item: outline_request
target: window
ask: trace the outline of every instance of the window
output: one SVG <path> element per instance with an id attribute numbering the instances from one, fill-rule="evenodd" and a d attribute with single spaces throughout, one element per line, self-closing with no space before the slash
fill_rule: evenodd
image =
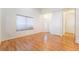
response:
<path id="1" fill-rule="evenodd" d="M 21 31 L 28 30 L 32 30 L 33 28 L 33 18 L 31 17 L 21 15 L 17 15 L 17 20 L 16 24 L 17 26 L 16 31 Z"/>

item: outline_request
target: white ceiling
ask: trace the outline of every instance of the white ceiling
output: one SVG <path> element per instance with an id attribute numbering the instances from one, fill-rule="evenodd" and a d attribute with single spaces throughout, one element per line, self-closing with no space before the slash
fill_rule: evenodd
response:
<path id="1" fill-rule="evenodd" d="M 44 10 L 55 11 L 53 12 L 57 11 L 66 10 L 74 10 L 76 8 L 36 8 L 40 11 Z"/>

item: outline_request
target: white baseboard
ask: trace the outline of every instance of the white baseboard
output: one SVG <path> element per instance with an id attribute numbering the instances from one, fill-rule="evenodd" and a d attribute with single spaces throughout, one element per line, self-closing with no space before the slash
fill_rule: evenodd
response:
<path id="1" fill-rule="evenodd" d="M 79 37 L 76 37 L 75 42 L 79 44 Z"/>
<path id="2" fill-rule="evenodd" d="M 28 34 L 22 35 L 23 34 L 12 37 L 4 39 L 3 39 L 0 41 L 4 41 L 17 38 L 27 36 L 35 34 L 38 34 L 36 33 L 31 34 L 27 35 Z M 37 32 L 39 33 L 41 32 Z"/>

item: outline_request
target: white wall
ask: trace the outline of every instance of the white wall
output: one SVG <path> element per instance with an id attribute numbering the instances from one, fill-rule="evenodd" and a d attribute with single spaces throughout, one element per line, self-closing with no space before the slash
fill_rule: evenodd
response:
<path id="1" fill-rule="evenodd" d="M 16 9 L 14 8 L 9 9 L 11 8 L 5 8 L 3 9 L 2 10 L 2 40 L 6 40 L 12 38 L 18 37 L 21 36 L 28 35 L 40 32 L 42 32 L 42 28 L 43 30 L 41 22 L 39 15 L 40 17 L 40 10 L 36 9 L 28 8 L 23 8 L 25 9 L 21 8 L 17 9 L 19 8 Z M 34 17 L 34 29 L 32 30 L 28 30 L 24 31 L 16 32 L 16 14 L 20 14 L 21 15 Z"/>
<path id="2" fill-rule="evenodd" d="M 76 11 L 76 43 L 79 43 L 79 8 L 77 8 Z"/>
<path id="3" fill-rule="evenodd" d="M 30 8 L 24 9 L 23 8 L 21 9 L 22 8 L 16 10 L 16 14 L 25 15 L 25 16 L 29 16 L 34 18 L 34 29 L 33 30 L 29 30 L 17 32 L 17 35 L 21 34 L 24 35 L 28 35 L 36 33 L 42 32 L 43 29 L 42 24 L 40 17 L 40 10 L 31 8 L 29 9 Z"/>

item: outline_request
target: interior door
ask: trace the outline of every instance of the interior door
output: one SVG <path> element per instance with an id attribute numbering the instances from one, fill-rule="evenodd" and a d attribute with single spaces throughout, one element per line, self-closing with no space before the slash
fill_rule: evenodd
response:
<path id="1" fill-rule="evenodd" d="M 49 24 L 49 31 L 51 34 L 58 35 L 62 36 L 63 32 L 63 25 L 62 21 L 63 23 L 62 16 L 62 10 L 60 11 L 56 11 L 52 13 L 52 17 L 51 20 Z"/>
<path id="2" fill-rule="evenodd" d="M 79 8 L 77 8 L 76 11 L 76 43 L 79 43 Z"/>
<path id="3" fill-rule="evenodd" d="M 63 19 L 65 22 L 65 27 L 64 25 L 65 30 L 64 33 L 73 33 L 74 35 L 75 31 L 75 10 L 73 9 L 66 9 L 65 11 L 64 9 L 63 15 Z"/>

